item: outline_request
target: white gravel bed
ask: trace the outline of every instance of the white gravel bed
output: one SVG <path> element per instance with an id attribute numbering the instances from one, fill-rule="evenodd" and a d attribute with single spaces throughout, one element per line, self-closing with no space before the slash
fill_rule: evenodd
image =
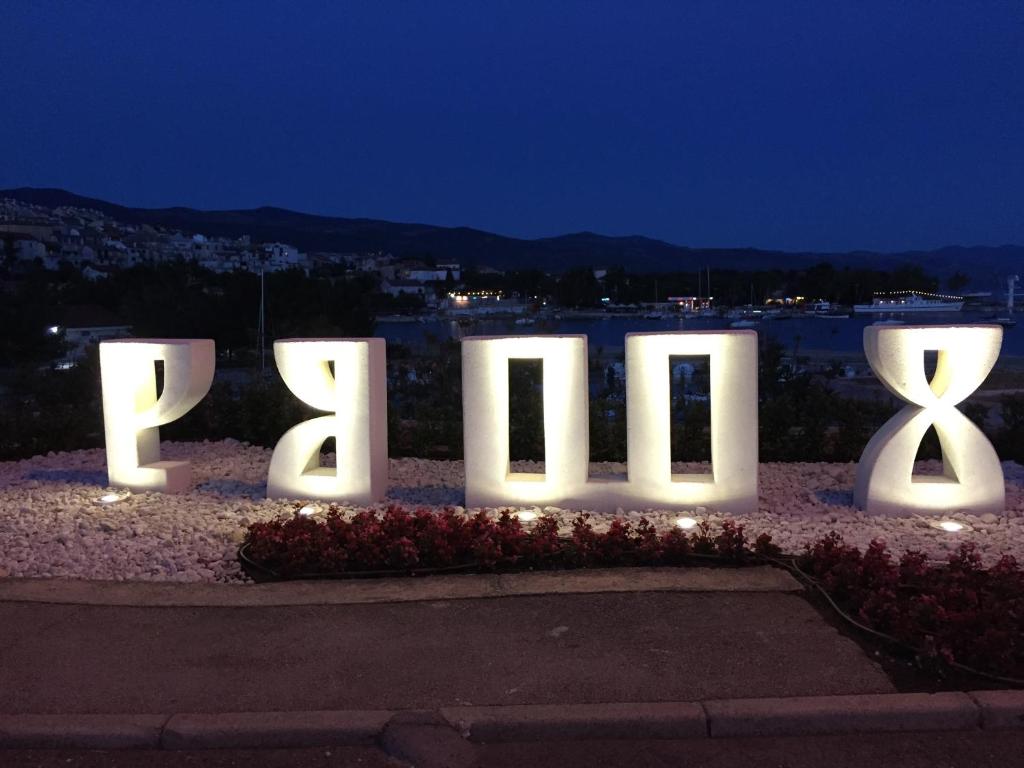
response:
<path id="1" fill-rule="evenodd" d="M 136 493 L 113 504 L 97 502 L 107 491 L 103 450 L 77 451 L 0 464 L 0 577 L 68 577 L 90 579 L 164 581 L 236 581 L 244 578 L 234 557 L 246 525 L 292 512 L 292 504 L 264 499 L 270 450 L 228 440 L 212 443 L 164 443 L 163 458 L 192 460 L 195 488 L 188 494 Z M 963 541 L 975 542 L 989 564 L 1006 552 L 1024 563 L 1024 467 L 1006 461 L 1007 509 L 1004 515 L 975 516 L 953 511 L 948 517 L 968 524 L 964 531 L 949 533 L 932 527 L 933 517 L 888 518 L 867 516 L 851 507 L 855 464 L 773 463 L 761 464 L 759 512 L 735 517 L 752 536 L 767 531 L 784 550 L 797 551 L 830 531 L 839 531 L 848 542 L 862 547 L 881 537 L 895 551 L 917 549 L 942 559 Z M 411 506 L 463 504 L 463 464 L 457 461 L 391 460 L 389 500 Z M 663 510 L 621 511 L 623 517 L 646 517 L 660 528 L 669 528 L 683 514 L 716 522 L 725 517 L 698 507 L 687 513 Z M 567 530 L 578 510 L 532 509 L 556 517 Z M 593 473 L 624 473 L 623 464 L 593 464 Z M 593 514 L 595 527 L 605 527 L 614 515 Z M 516 465 L 517 471 L 539 471 L 538 465 L 526 461 Z M 699 465 L 680 465 L 675 471 L 703 471 Z"/>

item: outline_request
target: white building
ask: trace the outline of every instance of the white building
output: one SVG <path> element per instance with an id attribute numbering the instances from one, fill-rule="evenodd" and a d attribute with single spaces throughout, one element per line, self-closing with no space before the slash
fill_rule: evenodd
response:
<path id="1" fill-rule="evenodd" d="M 410 280 L 396 279 L 388 280 L 386 279 L 381 281 L 381 288 L 383 292 L 391 296 L 396 297 L 404 295 L 412 295 L 425 296 L 427 289 L 422 283 L 415 282 Z"/>
<path id="2" fill-rule="evenodd" d="M 47 255 L 47 249 L 45 244 L 36 240 L 26 239 L 21 239 L 14 242 L 14 255 L 18 260 L 29 261 L 37 259 L 45 260 Z"/>
<path id="3" fill-rule="evenodd" d="M 63 359 L 57 363 L 57 367 L 69 368 L 85 356 L 89 346 L 104 340 L 131 336 L 131 326 L 104 308 L 96 305 L 72 305 L 65 309 L 60 322 L 53 325 L 48 329 L 51 334 L 61 334 L 68 345 Z"/>

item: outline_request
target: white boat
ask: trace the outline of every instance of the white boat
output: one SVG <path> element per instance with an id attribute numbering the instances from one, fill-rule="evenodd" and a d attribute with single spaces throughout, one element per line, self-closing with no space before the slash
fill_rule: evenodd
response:
<path id="1" fill-rule="evenodd" d="M 954 312 L 961 311 L 964 303 L 963 299 L 959 297 L 938 295 L 919 292 L 899 292 L 890 294 L 876 295 L 871 304 L 858 304 L 853 307 L 855 313 L 895 313 L 918 312 Z"/>

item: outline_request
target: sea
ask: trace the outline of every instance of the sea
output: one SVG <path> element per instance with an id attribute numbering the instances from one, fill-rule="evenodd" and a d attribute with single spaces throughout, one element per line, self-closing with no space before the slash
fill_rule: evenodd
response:
<path id="1" fill-rule="evenodd" d="M 611 353 L 623 348 L 625 334 L 637 332 L 693 331 L 730 329 L 733 320 L 722 318 L 645 318 L 641 316 L 611 316 L 595 318 L 568 317 L 539 319 L 528 325 L 518 324 L 512 318 L 479 318 L 471 321 L 440 318 L 411 322 L 380 321 L 374 334 L 392 343 L 400 343 L 414 348 L 434 340 L 458 340 L 470 336 L 564 334 L 586 335 L 591 353 L 601 349 Z M 984 324 L 991 313 L 963 311 L 952 313 L 925 313 L 878 315 L 853 315 L 848 318 L 801 316 L 783 319 L 763 319 L 751 328 L 761 336 L 776 339 L 789 354 L 825 356 L 832 354 L 843 359 L 863 354 L 863 332 L 865 327 L 881 320 L 898 320 L 908 325 L 951 325 Z M 1004 328 L 1001 362 L 1008 362 L 1007 358 L 1024 358 L 1024 321 L 1017 326 Z"/>

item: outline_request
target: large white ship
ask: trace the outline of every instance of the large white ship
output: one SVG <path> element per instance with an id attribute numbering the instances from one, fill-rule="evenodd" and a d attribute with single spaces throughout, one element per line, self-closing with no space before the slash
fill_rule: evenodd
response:
<path id="1" fill-rule="evenodd" d="M 875 295 L 871 304 L 862 304 L 854 305 L 854 313 L 892 313 L 923 312 L 956 312 L 961 310 L 964 304 L 963 297 L 932 294 L 924 292 L 907 291 Z"/>

